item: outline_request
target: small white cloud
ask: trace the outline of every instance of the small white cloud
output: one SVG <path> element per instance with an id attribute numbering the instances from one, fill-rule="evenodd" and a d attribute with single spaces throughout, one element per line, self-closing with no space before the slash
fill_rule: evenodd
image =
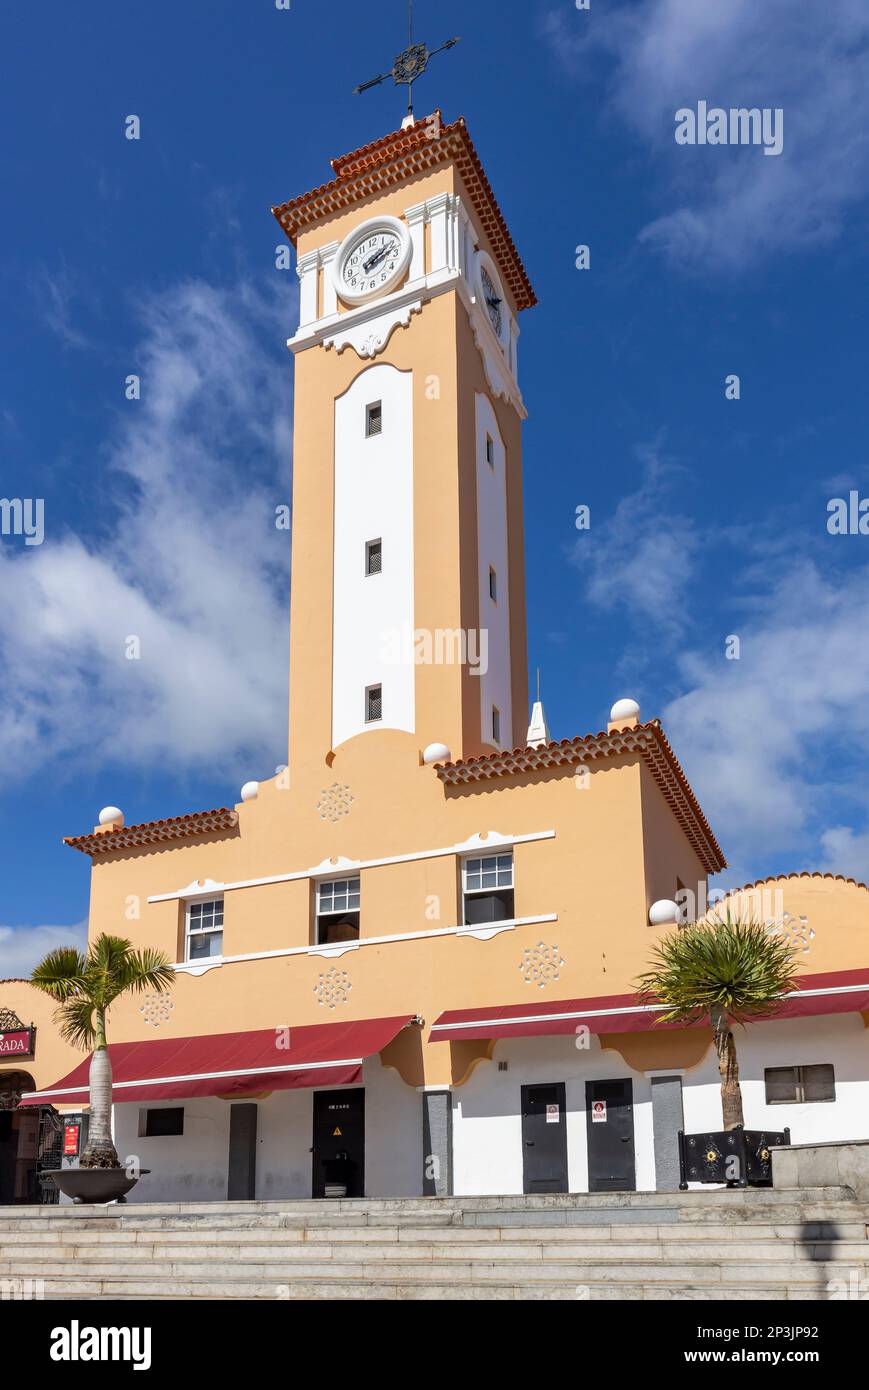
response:
<path id="1" fill-rule="evenodd" d="M 771 857 L 788 855 L 787 869 L 829 867 L 858 876 L 866 872 L 866 836 L 828 827 L 847 809 L 863 824 L 867 809 L 866 774 L 869 755 L 869 646 L 861 637 L 869 628 L 869 568 L 824 577 L 812 560 L 791 559 L 775 569 L 772 582 L 755 577 L 756 592 L 742 623 L 735 624 L 741 641 L 741 660 L 725 660 L 723 644 L 716 652 L 692 650 L 681 653 L 677 664 L 687 692 L 672 702 L 663 714 L 669 736 L 729 858 L 767 874 Z"/>
<path id="2" fill-rule="evenodd" d="M 622 607 L 630 619 L 642 622 L 651 619 L 669 640 L 675 640 L 685 625 L 688 594 L 692 582 L 697 544 L 694 525 L 677 509 L 676 498 L 683 469 L 663 457 L 658 444 L 639 446 L 636 452 L 644 467 L 640 487 L 622 496 L 611 516 L 600 520 L 594 511 L 589 529 L 580 533 L 572 546 L 570 559 L 585 578 L 587 599 L 606 612 Z"/>
<path id="3" fill-rule="evenodd" d="M 63 947 L 73 947 L 81 950 L 85 949 L 87 940 L 87 923 L 85 921 L 69 926 L 42 925 L 13 927 L 0 926 L 0 980 L 29 978 L 33 969 L 50 951 Z"/>

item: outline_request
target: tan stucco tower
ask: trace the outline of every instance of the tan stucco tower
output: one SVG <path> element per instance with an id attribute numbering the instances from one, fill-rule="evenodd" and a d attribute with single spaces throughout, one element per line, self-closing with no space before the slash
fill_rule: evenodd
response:
<path id="1" fill-rule="evenodd" d="M 438 113 L 336 161 L 334 181 L 273 210 L 298 250 L 301 325 L 289 345 L 295 356 L 295 394 L 290 742 L 290 771 L 359 735 L 392 728 L 407 733 L 414 749 L 441 743 L 455 759 L 521 743 L 528 723 L 520 426 L 525 415 L 517 372 L 518 313 L 536 300 L 462 120 L 444 126 Z"/>

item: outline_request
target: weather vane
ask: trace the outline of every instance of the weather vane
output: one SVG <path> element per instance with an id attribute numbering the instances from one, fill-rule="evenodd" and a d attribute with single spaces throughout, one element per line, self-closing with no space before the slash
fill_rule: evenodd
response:
<path id="1" fill-rule="evenodd" d="M 454 46 L 461 40 L 457 37 L 451 38 L 435 50 L 429 50 L 424 42 L 413 43 L 413 0 L 408 0 L 408 47 L 396 56 L 393 66 L 389 72 L 380 75 L 354 88 L 354 93 L 359 94 L 383 82 L 391 76 L 396 85 L 406 85 L 408 89 L 408 104 L 407 117 L 410 122 L 413 118 L 413 84 L 425 72 L 431 57 Z"/>

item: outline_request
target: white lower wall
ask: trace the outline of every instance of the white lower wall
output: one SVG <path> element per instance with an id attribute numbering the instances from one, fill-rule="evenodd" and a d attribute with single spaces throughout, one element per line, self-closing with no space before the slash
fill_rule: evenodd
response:
<path id="1" fill-rule="evenodd" d="M 592 1038 L 589 1050 L 577 1050 L 573 1036 L 502 1040 L 495 1045 L 492 1061 L 479 1063 L 467 1082 L 453 1093 L 454 1190 L 457 1195 L 523 1194 L 521 1086 L 530 1084 L 565 1083 L 569 1190 L 588 1191 L 585 1089 L 586 1081 L 631 1078 L 633 1086 L 637 1190 L 655 1190 L 650 1080 L 632 1071 L 616 1052 L 601 1050 L 598 1038 Z M 497 1062 L 508 1062 L 508 1071 L 498 1071 Z"/>
<path id="2" fill-rule="evenodd" d="M 869 1033 L 858 1013 L 820 1018 L 761 1022 L 734 1028 L 746 1129 L 791 1129 L 792 1144 L 869 1138 Z M 789 1105 L 766 1105 L 764 1071 L 767 1067 L 824 1064 L 831 1063 L 835 1071 L 836 1102 Z M 722 1121 L 718 1067 L 712 1048 L 700 1065 L 683 1076 L 683 1101 L 686 1132 L 721 1129 Z"/>
<path id="3" fill-rule="evenodd" d="M 152 1170 L 129 1194 L 128 1201 L 175 1202 L 222 1201 L 227 1199 L 230 1109 L 232 1102 L 209 1098 L 145 1105 L 133 1103 L 114 1106 L 115 1142 L 120 1158 L 137 1157 L 142 1168 Z M 418 1196 L 422 1191 L 422 1103 L 420 1094 L 376 1058 L 364 1064 L 363 1083 L 365 1090 L 365 1194 L 374 1197 Z M 258 1103 L 257 1130 L 256 1197 L 261 1200 L 311 1197 L 312 1187 L 313 1089 L 279 1091 Z M 184 1108 L 184 1134 L 177 1136 L 146 1138 L 137 1136 L 141 1109 L 170 1108 L 179 1104 Z"/>
<path id="4" fill-rule="evenodd" d="M 479 1063 L 465 1084 L 453 1091 L 454 1189 L 457 1195 L 521 1194 L 523 1189 L 521 1113 L 521 1086 L 529 1084 L 565 1083 L 569 1189 L 576 1192 L 588 1191 L 585 1085 L 588 1080 L 631 1078 L 633 1086 L 637 1190 L 655 1190 L 651 1081 L 645 1074 L 631 1070 L 615 1050 L 604 1051 L 595 1037 L 588 1050 L 578 1050 L 571 1037 L 503 1040 L 495 1046 L 492 1060 Z M 869 1033 L 858 1014 L 837 1017 L 760 1023 L 735 1030 L 747 1128 L 791 1129 L 794 1144 L 869 1138 Z M 226 1200 L 230 1102 L 205 1099 L 184 1102 L 185 1123 L 182 1137 L 138 1138 L 139 1104 L 115 1106 L 115 1143 L 121 1157 L 135 1156 L 151 1173 L 130 1193 L 129 1201 L 193 1201 Z M 374 1197 L 418 1196 L 422 1189 L 422 1098 L 397 1073 L 374 1059 L 365 1064 L 363 1082 L 366 1093 L 366 1195 Z M 257 1196 L 260 1200 L 310 1197 L 313 1092 L 301 1090 L 278 1092 L 258 1103 Z M 835 1071 L 836 1102 L 767 1106 L 765 1098 L 764 1067 L 832 1063 Z M 700 1065 L 682 1074 L 685 1131 L 719 1130 L 722 1123 L 718 1069 L 711 1049 Z M 507 1071 L 498 1070 L 498 1061 L 508 1062 Z"/>

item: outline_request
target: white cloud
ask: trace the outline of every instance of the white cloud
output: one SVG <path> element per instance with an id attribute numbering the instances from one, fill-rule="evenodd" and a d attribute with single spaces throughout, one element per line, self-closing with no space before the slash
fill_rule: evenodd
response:
<path id="1" fill-rule="evenodd" d="M 694 526 L 677 509 L 678 488 L 684 470 L 662 456 L 659 444 L 641 445 L 635 451 L 644 468 L 640 486 L 621 497 L 611 517 L 602 518 L 593 509 L 588 530 L 579 532 L 571 550 L 571 561 L 585 576 L 587 599 L 608 612 L 620 605 L 637 622 L 654 621 L 665 639 L 674 640 L 685 626 L 687 597 L 694 575 L 693 558 L 697 548 Z"/>
<path id="2" fill-rule="evenodd" d="M 90 769 L 115 760 L 134 767 L 167 763 L 173 772 L 195 767 L 268 776 L 285 753 L 289 532 L 275 529 L 275 507 L 289 501 L 290 364 L 280 362 L 288 315 L 246 283 L 224 291 L 190 281 L 142 304 L 143 338 L 128 369 L 141 375 L 142 400 L 121 403 L 102 466 L 82 461 L 81 501 L 98 509 L 85 538 L 65 530 L 49 495 L 45 499 L 46 543 L 28 549 L 7 539 L 0 547 L 0 706 L 0 766 L 11 781 L 54 759 L 86 759 Z M 141 660 L 126 658 L 129 636 L 140 641 Z"/>
<path id="3" fill-rule="evenodd" d="M 770 857 L 789 855 L 788 869 L 829 868 L 861 877 L 869 871 L 869 834 L 834 826 L 844 819 L 864 823 L 869 809 L 866 774 L 869 755 L 869 646 L 862 636 L 869 630 L 869 568 L 824 576 L 813 561 L 789 559 L 763 582 L 755 574 L 756 593 L 736 631 L 741 640 L 741 660 L 725 660 L 722 646 L 715 655 L 695 650 L 681 654 L 678 667 L 687 692 L 672 702 L 663 714 L 669 736 L 730 859 L 752 867 L 751 878 L 770 871 Z"/>
<path id="4" fill-rule="evenodd" d="M 84 949 L 87 941 L 87 921 L 69 926 L 42 925 L 14 927 L 0 926 L 0 979 L 29 978 L 33 969 L 49 951 L 68 946 Z"/>
<path id="5" fill-rule="evenodd" d="M 869 11 L 864 0 L 829 0 L 822 6 L 785 0 L 731 0 L 726 6 L 689 0 L 631 0 L 602 14 L 571 16 L 553 12 L 544 21 L 544 32 L 571 70 L 584 77 L 603 50 L 613 63 L 609 86 L 610 106 L 646 144 L 667 184 L 671 208 L 642 230 L 641 239 L 684 267 L 741 267 L 750 259 L 827 244 L 837 237 L 850 211 L 869 192 Z M 674 140 L 675 112 L 703 100 L 711 106 L 781 107 L 784 111 L 784 152 L 778 157 L 765 157 L 760 148 L 677 147 Z"/>

